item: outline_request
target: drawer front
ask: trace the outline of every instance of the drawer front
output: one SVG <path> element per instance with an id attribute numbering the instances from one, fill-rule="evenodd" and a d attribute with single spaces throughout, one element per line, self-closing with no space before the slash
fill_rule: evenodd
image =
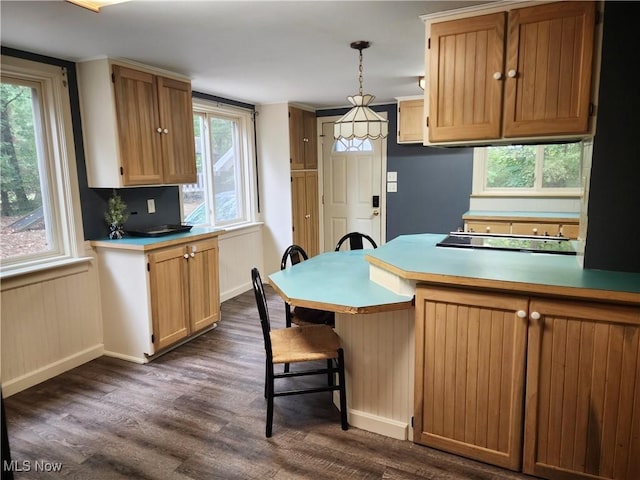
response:
<path id="1" fill-rule="evenodd" d="M 483 233 L 492 233 L 507 234 L 511 233 L 510 228 L 510 222 L 466 222 L 466 231 L 472 232 Z"/>

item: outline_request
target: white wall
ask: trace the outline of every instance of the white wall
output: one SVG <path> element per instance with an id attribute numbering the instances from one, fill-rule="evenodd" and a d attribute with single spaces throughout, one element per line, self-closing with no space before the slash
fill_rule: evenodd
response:
<path id="1" fill-rule="evenodd" d="M 293 242 L 292 227 L 292 211 L 289 134 L 288 104 L 264 105 L 257 107 L 257 150 L 259 170 L 260 216 L 265 225 L 263 231 L 264 270 L 261 274 L 264 282 L 268 275 L 279 270 L 282 253 Z"/>
<path id="2" fill-rule="evenodd" d="M 220 291 L 220 301 L 223 302 L 251 289 L 251 268 L 256 267 L 262 272 L 264 268 L 263 263 L 262 225 L 254 225 L 250 227 L 244 227 L 226 232 L 219 236 L 219 269 Z"/>
<path id="3" fill-rule="evenodd" d="M 2 392 L 5 397 L 25 389 L 98 357 L 103 354 L 102 328 L 96 259 L 57 268 L 2 280 L 1 288 L 0 347 L 0 376 L 2 383 Z M 86 257 L 92 256 L 91 248 L 87 247 Z"/>

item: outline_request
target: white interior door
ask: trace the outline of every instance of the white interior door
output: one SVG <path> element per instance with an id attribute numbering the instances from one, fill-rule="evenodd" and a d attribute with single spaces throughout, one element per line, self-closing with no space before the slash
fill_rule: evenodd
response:
<path id="1" fill-rule="evenodd" d="M 333 136 L 333 121 L 322 123 L 322 135 L 323 207 L 323 225 L 324 251 L 333 251 L 338 240 L 346 233 L 356 231 L 370 235 L 380 246 L 384 240 L 384 215 L 383 208 L 385 200 L 382 189 L 383 169 L 383 150 L 386 145 L 386 140 L 345 141 L 342 145 L 337 146 Z M 378 197 L 378 207 L 374 207 L 374 196 Z"/>

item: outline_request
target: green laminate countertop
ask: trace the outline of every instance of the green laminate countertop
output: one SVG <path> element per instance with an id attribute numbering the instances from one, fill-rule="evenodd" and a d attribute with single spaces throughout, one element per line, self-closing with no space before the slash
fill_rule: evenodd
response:
<path id="1" fill-rule="evenodd" d="M 294 305 L 333 311 L 339 313 L 370 313 L 406 309 L 412 305 L 413 296 L 398 295 L 370 280 L 369 275 L 369 264 L 365 259 L 365 255 L 373 250 L 355 250 L 353 251 L 329 252 L 320 254 L 289 268 L 269 275 L 270 283 L 287 302 Z"/>
<path id="2" fill-rule="evenodd" d="M 640 304 L 640 273 L 633 273 L 583 269 L 579 264 L 576 256 L 514 251 L 496 251 L 466 248 L 437 247 L 436 244 L 446 236 L 442 234 L 418 234 L 398 237 L 375 250 L 368 250 L 366 257 L 370 263 L 393 273 L 402 278 L 418 282 L 435 283 L 443 285 L 488 288 L 530 294 L 536 294 Z"/>
<path id="3" fill-rule="evenodd" d="M 154 237 L 146 237 L 126 236 L 120 239 L 112 240 L 106 238 L 98 240 L 93 240 L 89 243 L 94 247 L 113 249 L 128 250 L 149 251 L 191 241 L 197 241 L 215 237 L 226 231 L 220 228 L 202 227 L 193 227 L 189 232 L 185 232 Z"/>

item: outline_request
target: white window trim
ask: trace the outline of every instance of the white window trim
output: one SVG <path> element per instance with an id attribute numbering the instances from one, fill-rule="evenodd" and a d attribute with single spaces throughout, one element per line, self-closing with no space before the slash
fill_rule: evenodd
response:
<path id="1" fill-rule="evenodd" d="M 215 116 L 237 120 L 244 135 L 240 135 L 239 141 L 241 149 L 239 153 L 241 155 L 243 192 L 243 200 L 245 207 L 245 218 L 241 220 L 236 220 L 229 222 L 215 222 L 214 226 L 225 227 L 240 227 L 253 224 L 256 220 L 257 200 L 254 186 L 256 176 L 254 139 L 255 137 L 253 117 L 253 110 L 199 98 L 193 98 L 193 113 L 210 114 Z M 209 193 L 213 191 L 211 167 L 206 161 L 204 167 L 206 172 L 205 179 L 206 187 Z M 209 220 L 213 217 L 213 209 L 209 198 L 205 198 Z M 183 204 L 182 191 L 180 190 L 181 213 L 183 211 Z M 211 146 L 207 140 L 204 147 L 208 150 Z"/>
<path id="2" fill-rule="evenodd" d="M 44 149 L 47 149 L 49 200 L 48 210 L 57 247 L 56 251 L 12 258 L 3 260 L 0 266 L 0 278 L 19 273 L 29 273 L 43 269 L 56 268 L 65 263 L 81 257 L 83 237 L 78 181 L 71 115 L 71 109 L 66 71 L 63 67 L 2 55 L 2 75 L 39 83 L 42 87 L 42 103 L 44 110 L 41 114 L 41 118 L 46 120 L 42 126 L 45 139 Z"/>
<path id="3" fill-rule="evenodd" d="M 473 167 L 472 196 L 477 197 L 534 197 L 538 198 L 563 197 L 577 198 L 581 197 L 583 192 L 582 188 L 539 188 L 535 186 L 532 188 L 486 188 L 486 173 L 487 147 L 475 147 L 473 155 Z M 536 162 L 536 183 L 542 178 L 542 162 Z"/>

